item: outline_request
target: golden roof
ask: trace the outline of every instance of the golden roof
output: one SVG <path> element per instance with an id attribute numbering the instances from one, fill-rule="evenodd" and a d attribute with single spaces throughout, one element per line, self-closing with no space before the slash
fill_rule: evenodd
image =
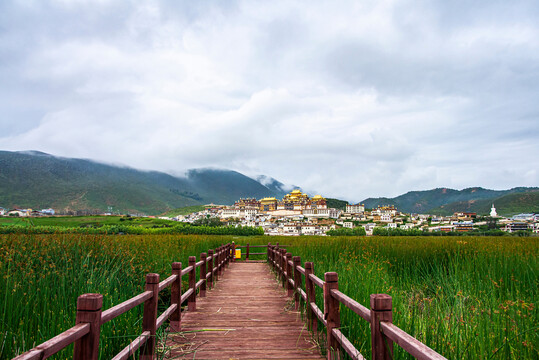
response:
<path id="1" fill-rule="evenodd" d="M 276 201 L 278 200 L 274 197 L 268 197 L 264 198 L 260 200 L 261 202 L 264 201 Z"/>
<path id="2" fill-rule="evenodd" d="M 314 200 L 321 200 L 326 199 L 320 195 L 316 195 L 311 199 Z"/>
<path id="3" fill-rule="evenodd" d="M 297 189 L 296 189 L 292 191 L 291 194 L 302 194 L 301 190 Z"/>

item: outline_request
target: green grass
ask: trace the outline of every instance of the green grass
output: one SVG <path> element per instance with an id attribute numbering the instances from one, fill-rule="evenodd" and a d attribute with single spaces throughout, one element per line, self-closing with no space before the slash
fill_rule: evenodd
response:
<path id="1" fill-rule="evenodd" d="M 162 216 L 173 217 L 180 215 L 187 215 L 192 213 L 199 212 L 205 210 L 206 207 L 203 205 L 197 205 L 193 206 L 190 206 L 178 208 L 165 212 Z"/>
<path id="2" fill-rule="evenodd" d="M 501 237 L 440 238 L 406 237 L 397 238 L 381 237 L 361 238 L 343 237 L 330 240 L 310 237 L 298 239 L 290 250 L 292 254 L 301 256 L 302 261 L 313 261 L 316 274 L 323 279 L 324 272 L 335 271 L 339 274 L 339 289 L 346 294 L 368 307 L 370 294 L 387 293 L 393 297 L 393 314 L 395 324 L 449 359 L 537 359 L 539 342 L 538 314 L 536 300 L 539 296 L 539 246 L 536 238 L 515 238 Z M 342 331 L 364 355 L 370 354 L 370 332 L 368 324 L 350 311 L 342 307 Z M 396 345 L 395 359 L 412 358 Z M 323 308 L 319 291 L 317 303 Z"/>
<path id="3" fill-rule="evenodd" d="M 321 279 L 326 271 L 336 271 L 339 275 L 339 290 L 368 307 L 370 293 L 387 293 L 393 297 L 393 316 L 395 324 L 449 359 L 539 359 L 539 319 L 536 300 L 539 296 L 539 246 L 537 238 L 493 237 L 285 237 L 189 236 L 167 235 L 136 236 L 132 235 L 116 236 L 66 234 L 47 235 L 0 235 L 0 310 L 0 358 L 9 358 L 40 343 L 74 325 L 76 296 L 89 291 L 105 294 L 104 309 L 142 292 L 145 273 L 157 272 L 163 277 L 169 274 L 171 261 L 186 261 L 188 255 L 194 255 L 223 243 L 234 241 L 239 244 L 287 243 L 293 255 L 301 255 L 302 262 L 313 261 L 315 272 Z M 142 306 L 103 326 L 101 344 L 101 358 L 109 358 L 126 345 L 140 332 Z M 370 332 L 368 323 L 341 306 L 342 331 L 366 357 L 370 357 Z M 395 359 L 411 358 L 396 345 Z M 58 358 L 70 357 L 72 350 L 66 349 Z M 318 289 L 317 302 L 322 309 L 322 294 Z"/>
<path id="4" fill-rule="evenodd" d="M 177 222 L 161 219 L 140 217 L 112 216 L 52 216 L 50 217 L 0 217 L 0 226 L 5 225 L 43 226 L 56 226 L 73 228 L 74 227 L 99 227 L 105 225 L 131 225 L 147 227 L 151 227 L 155 225 L 175 225 Z"/>
<path id="5" fill-rule="evenodd" d="M 216 236 L 174 236 L 170 235 L 150 236 L 100 236 L 68 234 L 46 235 L 0 235 L 0 308 L 0 359 L 11 358 L 35 346 L 70 328 L 75 324 L 76 300 L 81 293 L 99 293 L 104 295 L 104 310 L 143 292 L 145 274 L 152 272 L 160 273 L 162 279 L 170 275 L 172 262 L 177 261 L 187 264 L 188 257 L 218 246 L 227 239 Z M 142 305 L 102 326 L 100 346 L 100 358 L 111 358 L 141 333 Z M 72 357 L 72 346 L 61 351 L 56 358 L 63 359 Z M 163 291 L 160 296 L 166 305 L 170 302 L 170 291 Z"/>

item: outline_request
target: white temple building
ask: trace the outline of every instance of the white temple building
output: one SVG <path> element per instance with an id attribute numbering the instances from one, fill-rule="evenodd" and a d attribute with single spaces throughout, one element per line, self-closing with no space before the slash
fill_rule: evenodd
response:
<path id="1" fill-rule="evenodd" d="M 494 204 L 492 204 L 492 207 L 490 212 L 490 216 L 492 217 L 496 217 L 498 216 L 496 210 L 494 206 Z"/>

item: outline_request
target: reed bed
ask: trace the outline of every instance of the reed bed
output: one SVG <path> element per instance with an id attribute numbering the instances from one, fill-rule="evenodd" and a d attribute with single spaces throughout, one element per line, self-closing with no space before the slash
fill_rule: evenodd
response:
<path id="1" fill-rule="evenodd" d="M 11 358 L 56 335 L 74 325 L 77 295 L 90 292 L 104 294 L 104 309 L 109 308 L 143 291 L 145 273 L 156 272 L 163 277 L 170 275 L 170 264 L 176 260 L 186 264 L 188 255 L 195 255 L 233 240 L 239 245 L 276 243 L 289 244 L 292 254 L 301 256 L 302 262 L 313 261 L 316 274 L 322 278 L 325 271 L 338 271 L 340 290 L 368 307 L 370 293 L 387 293 L 393 297 L 394 323 L 449 359 L 539 359 L 539 319 L 536 301 L 539 297 L 539 243 L 537 238 L 491 237 L 299 237 L 248 237 L 180 235 L 99 235 L 65 234 L 36 235 L 32 234 L 0 235 L 0 358 Z M 102 331 L 100 358 L 110 358 L 141 332 L 142 306 L 104 325 Z M 344 333 L 365 356 L 370 355 L 370 332 L 368 324 L 343 307 L 341 317 Z M 395 347 L 395 359 L 410 358 L 403 351 Z M 57 358 L 71 357 L 72 347 L 60 352 Z M 322 307 L 320 291 L 317 300 Z M 164 291 L 163 302 L 169 301 Z"/>
<path id="2" fill-rule="evenodd" d="M 188 255 L 198 255 L 229 240 L 218 236 L 191 236 L 165 235 L 142 236 L 130 235 L 119 236 L 68 234 L 40 235 L 9 234 L 0 236 L 0 300 L 2 304 L 0 311 L 0 359 L 9 359 L 74 326 L 77 297 L 84 293 L 100 293 L 104 295 L 104 310 L 141 293 L 144 288 L 145 274 L 152 272 L 159 273 L 163 279 L 171 274 L 171 262 L 180 261 L 187 266 Z M 100 358 L 111 358 L 141 333 L 142 305 L 102 326 L 100 347 Z M 71 358 L 72 346 L 56 354 L 58 359 Z M 169 304 L 169 292 L 163 291 L 161 295 L 163 301 Z"/>
<path id="3" fill-rule="evenodd" d="M 344 237 L 328 239 L 313 237 L 301 237 L 292 243 L 290 250 L 293 254 L 301 256 L 302 261 L 313 261 L 315 272 L 321 279 L 326 271 L 338 272 L 340 290 L 368 307 L 370 293 L 385 293 L 393 296 L 393 312 L 396 325 L 450 359 L 539 359 L 539 319 L 536 301 L 539 297 L 539 244 L 536 238 L 492 237 L 454 237 L 444 238 L 406 237 Z M 364 355 L 370 355 L 370 329 L 367 323 L 342 306 L 343 332 Z M 412 358 L 396 345 L 395 359 Z"/>

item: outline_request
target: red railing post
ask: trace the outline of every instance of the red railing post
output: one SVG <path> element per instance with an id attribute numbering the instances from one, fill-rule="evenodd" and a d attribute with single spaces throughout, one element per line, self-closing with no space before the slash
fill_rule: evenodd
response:
<path id="1" fill-rule="evenodd" d="M 309 276 L 311 274 L 313 274 L 313 262 L 305 262 L 305 279 L 307 298 L 307 317 L 309 321 L 312 331 L 317 335 L 318 320 L 314 313 L 312 309 L 311 304 L 312 303 L 316 304 L 316 291 L 315 286 Z"/>
<path id="2" fill-rule="evenodd" d="M 83 323 L 90 323 L 90 332 L 76 341 L 74 345 L 74 360 L 97 360 L 99 353 L 99 343 L 103 297 L 101 294 L 88 294 L 80 295 L 77 300 L 76 324 Z"/>
<path id="3" fill-rule="evenodd" d="M 339 301 L 332 297 L 330 293 L 332 289 L 338 290 L 338 274 L 335 272 L 327 272 L 324 277 L 325 281 L 323 290 L 324 294 L 324 315 L 327 321 L 327 357 L 329 360 L 340 359 L 340 345 L 337 339 L 333 335 L 332 330 L 335 328 L 340 328 L 340 322 Z"/>
<path id="4" fill-rule="evenodd" d="M 200 258 L 202 262 L 202 264 L 200 268 L 200 279 L 204 280 L 200 287 L 200 297 L 205 297 L 206 295 L 206 287 L 207 289 L 206 282 L 207 282 L 206 277 L 206 268 L 207 254 L 205 253 L 201 253 Z"/>
<path id="5" fill-rule="evenodd" d="M 232 261 L 235 262 L 236 260 L 236 255 L 235 257 L 236 251 L 236 246 L 235 242 L 232 242 Z"/>
<path id="6" fill-rule="evenodd" d="M 189 262 L 189 266 L 193 266 L 190 272 L 189 273 L 189 288 L 193 290 L 193 291 L 190 297 L 189 295 L 188 302 L 188 311 L 196 311 L 196 257 L 194 256 L 189 256 L 188 260 Z"/>
<path id="7" fill-rule="evenodd" d="M 293 259 L 293 269 L 294 283 L 295 305 L 295 309 L 298 310 L 300 306 L 300 301 L 301 299 L 300 294 L 298 289 L 302 288 L 301 274 L 297 267 L 301 265 L 301 261 L 299 256 L 294 256 Z"/>
<path id="8" fill-rule="evenodd" d="M 276 246 L 272 246 L 272 258 L 274 265 L 274 267 L 278 275 L 280 274 L 280 271 L 278 267 L 279 266 L 277 253 L 279 250 L 278 245 L 274 245 Z"/>
<path id="9" fill-rule="evenodd" d="M 208 269 L 210 273 L 210 276 L 208 280 L 208 284 L 211 289 L 213 289 L 214 284 L 213 283 L 214 276 L 213 271 L 214 251 L 213 249 L 209 249 L 208 252 L 209 261 L 208 262 Z"/>
<path id="10" fill-rule="evenodd" d="M 218 269 L 219 277 L 221 277 L 223 272 L 224 261 L 224 257 L 225 251 L 224 245 L 222 245 L 221 247 L 220 245 L 219 256 L 219 264 Z"/>
<path id="11" fill-rule="evenodd" d="M 247 243 L 246 248 L 246 260 L 249 260 L 249 243 Z"/>
<path id="12" fill-rule="evenodd" d="M 213 265 L 215 269 L 213 273 L 213 277 L 212 281 L 214 285 L 218 280 L 218 272 L 219 254 L 219 248 L 218 246 L 215 250 L 214 254 Z"/>
<path id="13" fill-rule="evenodd" d="M 230 258 L 230 244 L 225 244 L 225 251 L 224 255 L 225 269 L 224 269 L 225 271 L 227 267 L 228 269 Z"/>
<path id="14" fill-rule="evenodd" d="M 171 314 L 170 321 L 170 326 L 171 330 L 176 332 L 180 331 L 181 327 L 181 276 L 182 262 L 173 262 L 172 265 L 172 274 L 177 276 L 175 280 L 171 286 L 171 304 L 177 304 L 176 310 Z"/>
<path id="15" fill-rule="evenodd" d="M 289 279 L 293 279 L 292 268 L 292 264 L 291 266 L 289 262 L 293 259 L 291 253 L 287 252 L 286 255 L 285 261 L 286 267 L 286 281 L 287 295 L 288 297 L 292 297 L 294 293 L 294 288 L 290 282 Z"/>
<path id="16" fill-rule="evenodd" d="M 280 249 L 280 260 L 281 272 L 281 276 L 282 286 L 285 287 L 286 285 L 286 249 Z"/>
<path id="17" fill-rule="evenodd" d="M 393 342 L 384 336 L 380 328 L 380 322 L 382 321 L 392 323 L 392 299 L 390 295 L 384 294 L 370 294 L 371 316 L 371 332 L 372 360 L 388 360 L 393 358 Z"/>
<path id="18" fill-rule="evenodd" d="M 153 293 L 152 297 L 145 301 L 143 313 L 143 331 L 150 331 L 150 336 L 145 343 L 142 348 L 140 359 L 145 360 L 151 360 L 154 358 L 156 346 L 157 312 L 159 289 L 159 274 L 151 273 L 146 275 L 146 282 L 145 291 L 152 291 Z"/>
<path id="19" fill-rule="evenodd" d="M 267 248 L 267 259 L 271 266 L 271 254 L 270 256 L 271 252 L 270 251 L 271 243 L 268 243 Z"/>

